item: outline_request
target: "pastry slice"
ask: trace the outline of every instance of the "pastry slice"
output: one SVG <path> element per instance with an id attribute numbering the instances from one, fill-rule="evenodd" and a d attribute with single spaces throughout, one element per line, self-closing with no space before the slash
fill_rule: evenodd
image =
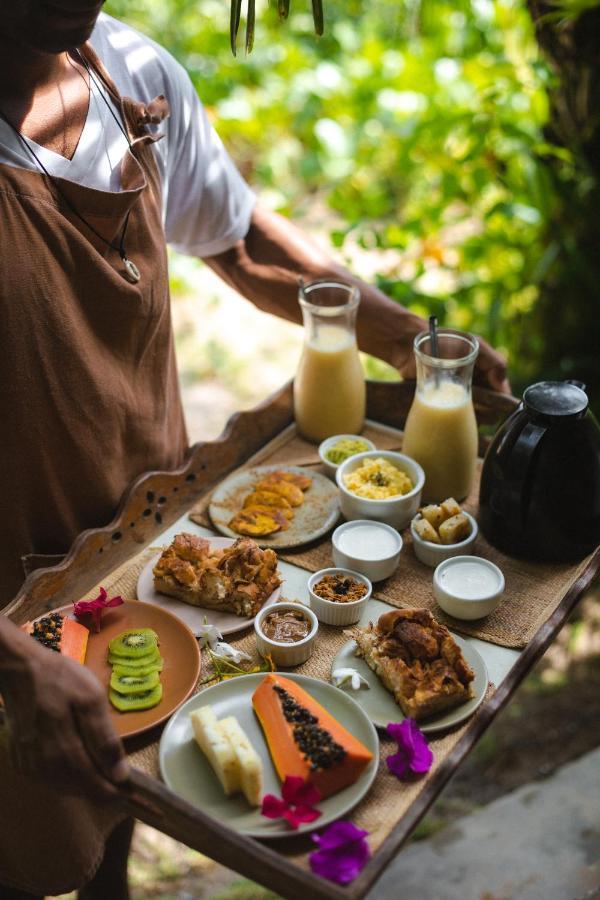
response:
<path id="1" fill-rule="evenodd" d="M 289 527 L 288 521 L 275 507 L 255 506 L 242 508 L 229 522 L 227 526 L 237 533 L 252 537 L 265 537 L 278 532 L 284 528 Z"/>
<path id="2" fill-rule="evenodd" d="M 357 644 L 357 652 L 377 675 L 387 690 L 391 692 L 405 716 L 419 720 L 460 705 L 473 696 L 471 685 L 474 674 L 447 628 L 436 621 L 430 612 L 424 609 L 393 610 L 381 616 L 376 624 L 371 623 L 365 628 L 355 628 L 349 632 Z"/>
<path id="3" fill-rule="evenodd" d="M 153 570 L 155 589 L 160 593 L 174 597 L 191 605 L 230 612 L 241 617 L 252 617 L 257 613 L 270 595 L 281 582 L 277 569 L 277 555 L 271 550 L 261 550 L 251 538 L 240 538 L 227 548 L 202 554 L 194 561 L 189 556 L 189 542 L 179 538 L 194 536 L 178 535 L 170 546 L 163 551 Z M 181 550 L 188 558 L 182 558 Z"/>
<path id="4" fill-rule="evenodd" d="M 312 486 L 312 480 L 310 476 L 294 472 L 283 470 L 279 470 L 270 473 L 261 480 L 266 484 L 276 482 L 286 481 L 297 486 L 303 491 L 307 491 Z"/>
<path id="5" fill-rule="evenodd" d="M 264 479 L 258 482 L 255 486 L 255 490 L 260 491 L 267 491 L 279 494 L 287 500 L 292 507 L 299 507 L 304 501 L 303 491 L 296 485 L 286 480 L 271 478 L 268 482 Z"/>
<path id="6" fill-rule="evenodd" d="M 291 505 L 286 498 L 279 493 L 269 490 L 263 489 L 261 490 L 255 490 L 244 499 L 244 508 L 258 506 L 268 506 L 278 509 L 286 518 L 291 519 L 295 516 Z"/>

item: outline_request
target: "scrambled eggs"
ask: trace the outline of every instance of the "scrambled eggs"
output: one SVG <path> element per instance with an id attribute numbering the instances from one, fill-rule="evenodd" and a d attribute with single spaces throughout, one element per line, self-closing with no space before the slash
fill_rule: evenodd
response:
<path id="1" fill-rule="evenodd" d="M 412 481 L 405 473 L 383 458 L 369 458 L 362 461 L 361 465 L 349 474 L 344 476 L 345 487 L 352 493 L 360 497 L 377 500 L 386 499 L 408 493 L 413 487 Z"/>

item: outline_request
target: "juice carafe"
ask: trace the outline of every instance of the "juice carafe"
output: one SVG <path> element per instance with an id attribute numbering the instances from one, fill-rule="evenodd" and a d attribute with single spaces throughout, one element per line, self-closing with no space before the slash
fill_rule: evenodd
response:
<path id="1" fill-rule="evenodd" d="M 471 394 L 472 373 L 479 346 L 477 340 L 471 335 L 447 329 L 438 329 L 437 334 L 437 355 L 433 355 L 430 332 L 421 332 L 414 340 L 417 374 L 417 385 L 414 399 L 406 423 L 402 451 L 420 463 L 426 475 L 422 498 L 428 502 L 441 502 L 449 497 L 461 500 L 467 496 L 471 488 L 476 466 L 478 443 L 477 429 Z"/>
<path id="2" fill-rule="evenodd" d="M 331 281 L 323 280 L 300 285 L 299 298 L 305 329 L 305 341 L 294 384 L 294 409 L 297 426 L 302 435 L 313 441 L 320 441 L 335 434 L 360 432 L 364 424 L 366 395 L 364 376 L 358 353 L 355 330 L 356 316 L 361 295 L 356 287 Z"/>

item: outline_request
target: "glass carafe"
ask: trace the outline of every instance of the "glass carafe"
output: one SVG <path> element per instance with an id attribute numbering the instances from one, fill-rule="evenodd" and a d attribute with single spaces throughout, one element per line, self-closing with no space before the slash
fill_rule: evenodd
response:
<path id="1" fill-rule="evenodd" d="M 299 298 L 305 329 L 304 345 L 294 384 L 294 410 L 297 426 L 303 436 L 317 442 L 335 434 L 348 433 L 359 434 L 364 424 L 366 395 L 364 376 L 358 352 L 355 329 L 360 293 L 357 287 L 331 281 L 324 280 L 300 285 Z"/>
<path id="2" fill-rule="evenodd" d="M 471 393 L 472 374 L 479 347 L 477 339 L 471 335 L 448 329 L 437 329 L 437 356 L 432 354 L 430 332 L 421 332 L 414 340 L 417 374 L 417 385 L 414 399 L 406 423 L 402 450 L 421 464 L 426 477 L 423 493 L 424 501 L 439 503 L 450 497 L 462 501 L 470 491 L 475 473 L 478 445 L 478 434 Z"/>

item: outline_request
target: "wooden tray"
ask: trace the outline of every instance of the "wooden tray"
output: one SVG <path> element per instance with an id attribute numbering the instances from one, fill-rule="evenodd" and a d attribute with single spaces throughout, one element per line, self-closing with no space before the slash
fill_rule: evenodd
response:
<path id="1" fill-rule="evenodd" d="M 362 898 L 368 892 L 460 764 L 557 634 L 580 597 L 600 570 L 600 549 L 566 592 L 559 606 L 537 632 L 506 677 L 486 702 L 405 815 L 396 823 L 357 879 L 344 889 L 311 874 L 275 846 L 268 846 L 233 832 L 175 795 L 158 781 L 135 769 L 128 787 L 123 793 L 123 808 L 132 815 L 197 850 L 282 894 L 288 900 L 303 900 L 308 894 L 315 898 Z M 64 561 L 54 568 L 33 572 L 5 612 L 18 624 L 80 597 L 141 550 L 192 507 L 232 470 L 260 455 L 259 450 L 292 423 L 292 389 L 290 383 L 257 408 L 234 416 L 218 441 L 194 445 L 185 465 L 172 473 L 156 472 L 140 476 L 128 489 L 113 522 L 104 528 L 91 530 L 79 536 Z M 393 427 L 402 428 L 414 394 L 414 384 L 370 382 L 367 391 L 367 413 L 369 418 Z M 516 407 L 517 400 L 476 387 L 473 394 L 479 426 L 495 426 Z M 484 451 L 491 428 L 482 428 L 480 451 Z"/>

